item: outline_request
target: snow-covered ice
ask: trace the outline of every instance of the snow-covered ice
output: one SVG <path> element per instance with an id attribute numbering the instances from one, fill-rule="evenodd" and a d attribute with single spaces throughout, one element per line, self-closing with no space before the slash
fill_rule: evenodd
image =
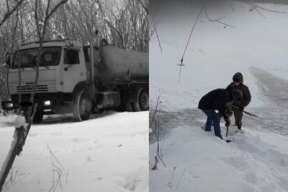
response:
<path id="1" fill-rule="evenodd" d="M 288 5 L 256 4 L 262 7 L 287 13 L 280 13 L 271 12 L 260 9 L 261 15 L 256 11 L 248 12 L 250 7 L 245 4 L 234 4 L 235 11 L 228 7 L 222 15 L 228 14 L 222 21 L 235 27 L 224 27 L 219 24 L 214 24 L 201 17 L 194 30 L 183 61 L 184 64 L 179 81 L 179 64 L 198 11 L 193 10 L 193 4 L 188 1 L 175 2 L 171 0 L 164 4 L 156 4 L 150 3 L 150 11 L 157 23 L 157 28 L 162 50 L 162 54 L 156 38 L 152 38 L 150 45 L 150 123 L 155 110 L 158 96 L 162 92 L 157 108 L 156 119 L 160 128 L 161 133 L 159 145 L 163 155 L 163 162 L 159 161 L 156 170 L 151 170 L 155 163 L 155 158 L 158 143 L 153 132 L 150 138 L 150 155 L 149 159 L 150 169 L 150 192 L 166 191 L 181 192 L 244 192 L 248 191 L 259 192 L 288 192 L 288 112 L 287 108 L 288 92 L 288 41 L 287 37 L 288 23 Z M 227 143 L 214 136 L 214 132 L 204 132 L 200 127 L 205 123 L 206 117 L 202 111 L 197 109 L 199 101 L 203 95 L 216 88 L 225 88 L 232 80 L 232 76 L 237 72 L 241 72 L 244 77 L 244 84 L 248 85 L 252 96 L 252 101 L 245 110 L 260 117 L 256 118 L 245 114 L 243 118 L 243 127 L 244 133 L 235 133 L 236 127 L 231 125 L 228 137 L 233 142 Z M 221 123 L 223 137 L 225 138 L 225 130 L 223 119 Z M 231 118 L 233 125 L 235 118 Z"/>
<path id="2" fill-rule="evenodd" d="M 22 152 L 21 156 L 17 156 L 7 180 L 7 184 L 3 191 L 15 192 L 22 191 L 52 191 L 87 192 L 94 191 L 117 192 L 129 192 L 133 191 L 142 192 L 149 192 L 148 175 L 148 126 L 148 112 L 137 112 L 133 113 L 123 112 L 110 112 L 101 117 L 95 118 L 82 122 L 73 122 L 72 116 L 48 116 L 40 125 L 33 124 L 31 128 Z M 6 157 L 13 139 L 15 115 L 6 117 L 0 116 L 0 160 L 1 166 Z"/>

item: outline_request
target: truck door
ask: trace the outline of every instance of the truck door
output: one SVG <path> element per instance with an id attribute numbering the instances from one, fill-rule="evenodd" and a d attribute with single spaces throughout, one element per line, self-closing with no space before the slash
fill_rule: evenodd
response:
<path id="1" fill-rule="evenodd" d="M 82 81 L 86 81 L 87 79 L 85 62 L 84 58 L 84 54 L 82 49 L 64 49 L 63 68 L 63 92 L 67 92 L 71 93 L 76 85 L 80 82 Z"/>

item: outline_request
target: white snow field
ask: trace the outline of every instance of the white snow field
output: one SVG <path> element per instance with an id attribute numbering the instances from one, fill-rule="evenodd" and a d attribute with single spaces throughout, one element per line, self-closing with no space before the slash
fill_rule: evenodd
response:
<path id="1" fill-rule="evenodd" d="M 199 10 L 193 10 L 193 4 L 188 1 L 169 1 L 164 5 L 150 3 L 151 13 L 157 22 L 158 35 L 161 43 L 162 54 L 155 36 L 150 44 L 150 123 L 157 104 L 157 98 L 163 89 L 162 95 L 159 100 L 155 119 L 159 124 L 161 133 L 159 144 L 163 162 L 159 161 L 156 170 L 151 170 L 155 163 L 158 143 L 155 138 L 155 131 L 150 135 L 149 180 L 150 192 L 170 191 L 177 192 L 288 192 L 288 186 L 288 64 L 288 5 L 256 4 L 261 7 L 286 13 L 279 13 L 257 9 L 262 15 L 255 11 L 249 11 L 250 6 L 238 3 L 234 5 L 235 12 L 229 7 L 217 15 L 227 16 L 222 21 L 235 27 L 224 27 L 218 23 L 209 22 L 203 15 L 197 23 L 192 35 L 188 48 L 184 56 L 182 71 L 179 82 L 179 64 L 181 59 L 193 25 Z M 242 128 L 245 134 L 235 133 L 236 127 L 231 125 L 228 137 L 233 142 L 227 143 L 214 136 L 214 132 L 204 132 L 200 127 L 206 122 L 206 116 L 201 110 L 197 109 L 199 101 L 203 95 L 216 88 L 225 88 L 232 80 L 232 76 L 237 72 L 241 72 L 244 77 L 244 84 L 248 85 L 252 96 L 252 101 L 245 110 L 260 117 L 258 118 L 244 114 Z M 226 138 L 223 119 L 221 123 L 223 137 Z M 234 125 L 234 116 L 231 120 Z"/>
<path id="2" fill-rule="evenodd" d="M 110 112 L 101 117 L 82 122 L 73 122 L 72 116 L 49 116 L 40 124 L 33 124 L 28 136 L 21 155 L 16 157 L 13 167 L 6 181 L 6 185 L 3 189 L 4 192 L 60 191 L 79 192 L 105 191 L 106 192 L 149 192 L 148 175 L 148 112 L 137 112 L 133 113 L 123 112 Z M 1 117 L 0 118 L 0 164 L 2 165 L 6 157 L 13 139 L 14 127 L 14 120 L 17 116 Z"/>

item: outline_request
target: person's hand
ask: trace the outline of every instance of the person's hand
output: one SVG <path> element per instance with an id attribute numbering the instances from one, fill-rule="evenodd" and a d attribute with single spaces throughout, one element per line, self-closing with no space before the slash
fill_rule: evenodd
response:
<path id="1" fill-rule="evenodd" d="M 232 116 L 233 112 L 231 111 L 226 111 L 225 116 L 228 117 L 228 118 Z"/>
<path id="2" fill-rule="evenodd" d="M 225 124 L 226 127 L 229 127 L 230 125 L 230 121 L 229 117 L 227 117 L 224 119 L 226 123 Z"/>
<path id="3" fill-rule="evenodd" d="M 241 106 L 237 109 L 239 109 L 239 111 L 243 112 L 244 111 L 244 107 L 242 106 Z"/>

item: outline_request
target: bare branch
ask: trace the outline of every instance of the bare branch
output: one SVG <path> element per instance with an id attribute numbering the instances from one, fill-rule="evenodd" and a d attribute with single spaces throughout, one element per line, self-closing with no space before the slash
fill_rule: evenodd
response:
<path id="1" fill-rule="evenodd" d="M 36 69 L 36 77 L 34 83 L 33 90 L 31 94 L 30 101 L 33 103 L 35 92 L 36 89 L 39 76 L 39 67 L 41 59 L 42 46 L 43 42 L 45 36 L 46 26 L 51 16 L 57 9 L 60 5 L 65 3 L 69 0 L 63 0 L 55 6 L 49 14 L 48 15 L 51 0 L 49 0 L 48 3 L 44 20 L 44 26 L 43 24 L 42 34 L 40 34 L 40 30 L 36 30 L 38 31 L 39 39 L 40 42 L 37 60 Z M 36 17 L 37 9 L 36 4 L 38 5 L 36 0 L 35 7 L 35 15 Z M 38 26 L 37 19 L 36 21 L 36 25 Z"/>
<path id="2" fill-rule="evenodd" d="M 185 170 L 185 168 L 182 173 L 181 177 L 174 191 L 175 192 L 176 192 L 177 188 L 178 188 L 180 183 L 181 183 Z"/>
<path id="3" fill-rule="evenodd" d="M 189 36 L 185 49 L 183 55 L 181 59 L 181 64 L 177 64 L 180 66 L 179 75 L 178 83 L 179 81 L 180 83 L 180 79 L 182 66 L 184 66 L 183 62 L 185 54 L 191 38 L 193 32 L 197 22 L 199 18 L 202 13 L 204 8 L 205 8 L 205 4 L 204 3 L 194 23 Z"/>
<path id="4" fill-rule="evenodd" d="M 266 18 L 259 10 L 255 9 L 259 14 L 265 18 Z"/>
<path id="5" fill-rule="evenodd" d="M 258 8 L 266 11 L 278 13 L 287 13 L 282 11 L 277 11 L 265 8 L 259 6 L 252 3 L 241 1 L 239 2 L 241 2 L 249 5 L 254 7 L 256 10 Z"/>
<path id="6" fill-rule="evenodd" d="M 36 0 L 35 3 L 35 19 L 37 31 L 38 36 L 40 39 L 41 35 L 39 25 L 38 9 L 38 1 Z"/>
<path id="7" fill-rule="evenodd" d="M 149 15 L 149 9 L 143 4 L 141 0 L 137 0 L 141 5 L 148 15 Z"/>
<path id="8" fill-rule="evenodd" d="M 231 2 L 231 0 L 227 0 L 229 4 L 233 11 L 235 11 L 235 10 Z"/>
<path id="9" fill-rule="evenodd" d="M 6 14 L 5 14 L 3 19 L 2 20 L 1 22 L 0 20 L 0 28 L 8 18 L 13 14 L 15 10 L 17 10 L 19 6 L 23 3 L 24 0 L 17 1 L 17 3 L 15 7 L 10 11 L 9 9 L 8 0 L 7 1 L 7 9 L 8 9 Z"/>
<path id="10" fill-rule="evenodd" d="M 9 2 L 10 1 L 6 0 L 7 12 L 11 11 L 10 10 L 9 6 Z"/>
<path id="11" fill-rule="evenodd" d="M 158 110 L 158 106 L 160 101 L 159 101 L 161 97 L 164 87 L 160 90 L 159 96 L 158 94 L 157 100 L 156 103 L 157 101 L 156 106 L 152 119 L 152 120 L 149 127 L 152 127 L 152 125 L 155 119 L 155 116 Z"/>
<path id="12" fill-rule="evenodd" d="M 224 19 L 227 15 L 227 14 L 224 16 L 220 18 L 216 19 L 210 19 L 209 15 L 208 14 L 206 5 L 205 4 L 205 8 L 204 11 L 205 9 L 205 14 L 208 20 L 214 24 L 216 26 L 214 22 L 219 23 L 225 26 L 223 27 L 226 28 L 226 26 L 232 27 L 235 28 L 234 26 L 228 24 L 221 21 L 220 20 Z"/>
<path id="13" fill-rule="evenodd" d="M 151 14 L 152 21 L 152 25 L 155 31 L 157 40 L 158 40 L 158 44 L 160 48 L 162 54 L 162 49 L 160 40 L 158 35 L 158 31 L 157 30 L 155 21 L 152 15 Z"/>
<path id="14" fill-rule="evenodd" d="M 49 19 L 53 13 L 57 10 L 60 5 L 64 4 L 69 0 L 63 0 L 55 6 L 52 10 L 53 11 L 49 11 L 51 12 L 47 15 L 46 19 L 47 18 L 48 21 Z M 48 8 L 50 4 L 50 1 L 48 1 Z"/>

